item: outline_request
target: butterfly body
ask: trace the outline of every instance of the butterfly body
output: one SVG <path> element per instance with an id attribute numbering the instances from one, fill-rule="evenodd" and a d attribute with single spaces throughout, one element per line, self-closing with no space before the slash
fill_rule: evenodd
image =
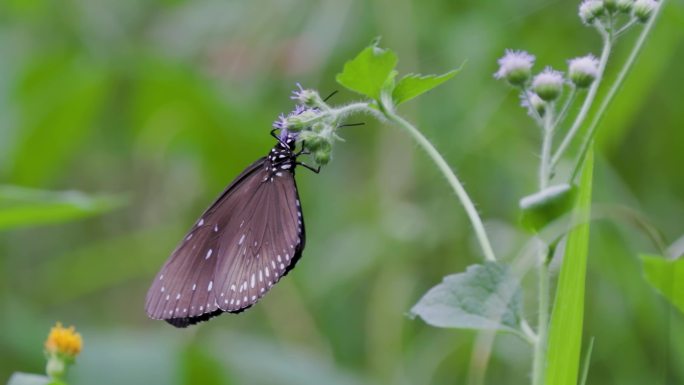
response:
<path id="1" fill-rule="evenodd" d="M 145 309 L 150 318 L 164 320 L 177 327 L 183 327 L 207 320 L 224 312 L 238 313 L 250 307 L 268 292 L 275 283 L 290 271 L 301 256 L 305 242 L 305 232 L 301 207 L 294 175 L 297 164 L 296 142 L 294 136 L 286 134 L 281 136 L 267 156 L 259 159 L 243 171 L 202 215 L 168 259 L 156 277 L 147 295 Z"/>

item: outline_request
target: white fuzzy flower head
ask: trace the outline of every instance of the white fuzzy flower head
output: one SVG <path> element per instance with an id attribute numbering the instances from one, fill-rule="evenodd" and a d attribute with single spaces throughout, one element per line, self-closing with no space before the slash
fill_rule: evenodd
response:
<path id="1" fill-rule="evenodd" d="M 579 11 L 579 15 L 583 23 L 589 25 L 593 24 L 596 19 L 604 14 L 605 10 L 604 5 L 602 1 L 594 0 L 585 0 L 580 4 Z"/>
<path id="2" fill-rule="evenodd" d="M 499 66 L 499 70 L 494 74 L 494 78 L 507 80 L 512 86 L 522 86 L 529 80 L 531 73 L 531 69 L 535 60 L 534 56 L 524 51 L 506 50 L 505 55 L 498 60 Z"/>
<path id="3" fill-rule="evenodd" d="M 525 91 L 520 95 L 521 101 L 521 106 L 527 109 L 530 116 L 537 117 L 535 116 L 544 117 L 546 110 L 546 103 L 536 94 L 532 92 Z"/>
<path id="4" fill-rule="evenodd" d="M 599 61 L 592 55 L 590 54 L 585 56 L 572 59 L 569 62 L 569 72 L 568 70 L 569 77 L 573 84 L 578 88 L 584 88 L 589 86 L 595 80 L 598 75 L 599 69 Z"/>
<path id="5" fill-rule="evenodd" d="M 546 67 L 544 71 L 535 76 L 532 82 L 532 90 L 543 100 L 549 102 L 555 100 L 560 96 L 563 86 L 564 81 L 562 72 L 554 70 L 550 67 Z"/>
<path id="6" fill-rule="evenodd" d="M 643 23 L 647 21 L 653 13 L 654 10 L 658 7 L 658 3 L 653 0 L 636 0 L 633 5 L 633 14 L 639 21 Z"/>

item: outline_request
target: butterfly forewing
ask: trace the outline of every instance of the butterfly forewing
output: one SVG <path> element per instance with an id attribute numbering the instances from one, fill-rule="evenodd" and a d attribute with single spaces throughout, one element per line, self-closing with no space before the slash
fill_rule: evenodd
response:
<path id="1" fill-rule="evenodd" d="M 263 177 L 259 175 L 264 166 L 264 159 L 259 159 L 240 174 L 200 218 L 184 238 L 159 272 L 147 294 L 146 305 L 147 314 L 153 319 L 178 320 L 186 319 L 191 323 L 211 317 L 206 315 L 216 315 L 221 312 L 214 294 L 214 276 L 217 258 L 219 254 L 221 228 L 226 221 L 230 219 L 230 213 L 248 193 L 247 189 L 257 186 L 257 181 Z M 228 218 L 221 218 L 221 212 L 228 212 Z"/>
<path id="2" fill-rule="evenodd" d="M 274 173 L 270 160 L 265 157 L 251 165 L 235 180 L 201 217 L 160 271 L 148 293 L 146 307 L 148 315 L 155 319 L 164 319 L 175 326 L 184 326 L 208 319 L 223 312 L 239 312 L 251 306 L 260 298 L 284 275 L 290 270 L 301 255 L 305 240 L 303 219 L 293 170 L 289 169 Z"/>

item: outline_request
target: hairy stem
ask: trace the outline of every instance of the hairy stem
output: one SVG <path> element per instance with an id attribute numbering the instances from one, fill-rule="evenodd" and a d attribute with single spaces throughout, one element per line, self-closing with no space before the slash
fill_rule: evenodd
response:
<path id="1" fill-rule="evenodd" d="M 550 105 L 549 108 L 544 117 L 543 132 L 543 137 L 541 153 L 541 158 L 539 172 L 539 190 L 541 191 L 547 187 L 551 176 L 551 151 L 553 140 L 553 134 L 554 130 L 553 123 L 554 120 L 553 115 L 553 106 Z"/>
<path id="2" fill-rule="evenodd" d="M 445 177 L 453 189 L 464 208 L 473 227 L 480 245 L 484 254 L 485 259 L 489 261 L 497 261 L 487 235 L 482 221 L 478 213 L 474 204 L 468 195 L 460 181 L 446 161 L 427 138 L 415 127 L 410 123 L 385 106 L 384 113 L 385 117 L 391 122 L 408 132 L 414 139 L 428 154 Z"/>
<path id="3" fill-rule="evenodd" d="M 579 154 L 574 166 L 570 181 L 574 180 L 578 175 L 580 171 L 596 132 L 597 127 L 610 104 L 614 98 L 634 64 L 648 36 L 652 30 L 666 0 L 661 0 L 651 17 L 639 36 L 626 61 L 613 84 L 604 98 L 598 110 L 590 124 L 586 135 L 584 138 Z"/>
<path id="4" fill-rule="evenodd" d="M 599 63 L 599 70 L 596 78 L 590 88 L 579 112 L 571 127 L 562 141 L 559 147 L 553 156 L 551 162 L 551 167 L 554 167 L 558 163 L 569 146 L 585 120 L 591 107 L 592 106 L 602 79 L 612 48 L 612 42 L 609 33 L 602 31 L 603 43 L 603 48 Z"/>

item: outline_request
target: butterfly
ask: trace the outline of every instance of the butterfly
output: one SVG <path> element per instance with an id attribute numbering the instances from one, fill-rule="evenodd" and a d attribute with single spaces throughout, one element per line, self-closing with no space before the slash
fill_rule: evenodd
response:
<path id="1" fill-rule="evenodd" d="M 255 161 L 242 172 L 201 216 L 170 256 L 155 278 L 147 294 L 145 308 L 149 318 L 163 320 L 177 327 L 186 327 L 222 314 L 242 312 L 253 305 L 293 268 L 301 256 L 305 245 L 305 226 L 295 178 L 295 166 L 301 165 L 317 173 L 321 170 L 296 161 L 303 151 L 296 152 L 297 135 L 282 128 L 280 134 L 270 133 L 278 141 L 268 155 Z"/>

